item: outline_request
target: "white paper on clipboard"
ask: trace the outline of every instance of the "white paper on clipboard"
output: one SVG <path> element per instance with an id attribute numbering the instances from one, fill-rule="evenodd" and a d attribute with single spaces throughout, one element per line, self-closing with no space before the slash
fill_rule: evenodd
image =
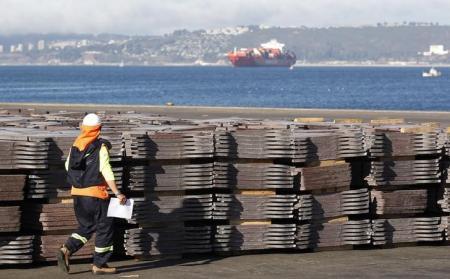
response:
<path id="1" fill-rule="evenodd" d="M 107 214 L 108 217 L 114 217 L 118 218 L 131 219 L 133 210 L 134 203 L 134 199 L 127 199 L 126 203 L 125 205 L 121 205 L 119 199 L 117 198 L 111 198 L 110 201 Z"/>

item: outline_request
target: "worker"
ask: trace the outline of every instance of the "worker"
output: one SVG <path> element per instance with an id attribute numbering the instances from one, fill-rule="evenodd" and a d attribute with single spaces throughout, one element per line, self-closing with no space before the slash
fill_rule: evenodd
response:
<path id="1" fill-rule="evenodd" d="M 77 230 L 71 235 L 57 253 L 58 265 L 64 272 L 69 273 L 69 260 L 70 256 L 82 248 L 95 232 L 95 247 L 92 270 L 92 274 L 112 274 L 116 273 L 116 268 L 109 267 L 107 263 L 113 251 L 113 218 L 107 216 L 107 212 L 109 204 L 109 195 L 107 191 L 108 186 L 119 200 L 121 204 L 125 204 L 127 199 L 118 189 L 116 185 L 113 172 L 109 160 L 109 155 L 110 143 L 100 138 L 99 137 L 101 129 L 101 119 L 95 114 L 86 114 L 80 127 L 81 132 L 71 148 L 70 153 L 66 161 L 67 179 L 69 184 L 72 185 L 71 194 L 73 196 L 74 210 L 79 226 Z"/>

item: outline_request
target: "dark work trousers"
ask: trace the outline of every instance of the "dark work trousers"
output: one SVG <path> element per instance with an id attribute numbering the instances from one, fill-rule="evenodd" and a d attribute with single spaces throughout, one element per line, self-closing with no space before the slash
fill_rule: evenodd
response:
<path id="1" fill-rule="evenodd" d="M 107 216 L 107 212 L 109 204 L 109 199 L 105 200 L 93 197 L 81 196 L 74 196 L 74 208 L 76 217 L 80 227 L 69 237 L 65 244 L 72 254 L 79 250 L 91 237 L 95 232 L 95 249 L 93 263 L 98 267 L 103 267 L 105 265 L 112 254 L 113 248 L 113 235 L 114 231 L 113 224 L 113 218 Z"/>

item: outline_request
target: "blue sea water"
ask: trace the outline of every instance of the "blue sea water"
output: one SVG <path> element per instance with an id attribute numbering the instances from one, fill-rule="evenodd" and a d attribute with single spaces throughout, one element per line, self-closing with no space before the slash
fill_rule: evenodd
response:
<path id="1" fill-rule="evenodd" d="M 439 68 L 443 75 L 437 78 L 422 78 L 421 74 L 426 68 L 379 67 L 299 67 L 292 70 L 285 68 L 242 68 L 220 67 L 72 67 L 4 66 L 0 68 L 0 102 L 78 103 L 135 104 L 163 105 L 167 102 L 172 102 L 176 105 L 233 106 L 305 108 L 385 109 L 392 110 L 450 110 L 450 68 Z"/>

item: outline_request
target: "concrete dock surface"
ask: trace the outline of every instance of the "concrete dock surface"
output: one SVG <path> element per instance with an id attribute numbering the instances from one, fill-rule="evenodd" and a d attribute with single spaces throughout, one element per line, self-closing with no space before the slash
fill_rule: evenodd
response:
<path id="1" fill-rule="evenodd" d="M 333 251 L 310 253 L 262 254 L 225 257 L 211 257 L 176 260 L 164 260 L 151 262 L 130 260 L 112 262 L 111 266 L 119 267 L 120 274 L 105 276 L 109 278 L 195 278 L 256 278 L 260 279 L 271 278 L 391 278 L 449 278 L 450 270 L 450 246 L 420 246 L 389 249 Z M 90 272 L 91 264 L 73 264 L 71 268 L 71 275 L 63 274 L 56 266 L 38 266 L 27 268 L 0 269 L 0 278 L 12 278 L 17 279 L 34 278 L 89 278 L 94 277 Z"/>
<path id="2" fill-rule="evenodd" d="M 329 121 L 338 118 L 359 118 L 368 121 L 372 119 L 387 118 L 403 118 L 407 122 L 412 122 L 416 123 L 425 122 L 439 122 L 446 126 L 450 126 L 450 111 L 406 111 L 384 110 L 360 110 L 338 109 L 307 109 L 285 108 L 267 108 L 245 107 L 213 107 L 191 106 L 164 106 L 142 105 L 84 104 L 52 104 L 48 103 L 44 104 L 32 103 L 0 103 L 0 109 L 33 109 L 37 111 L 82 111 L 86 112 L 101 111 L 108 111 L 112 112 L 119 111 L 124 112 L 131 111 L 151 113 L 165 116 L 189 119 L 199 119 L 218 118 L 235 117 L 259 119 L 280 119 L 287 120 L 299 117 L 322 117 Z"/>

